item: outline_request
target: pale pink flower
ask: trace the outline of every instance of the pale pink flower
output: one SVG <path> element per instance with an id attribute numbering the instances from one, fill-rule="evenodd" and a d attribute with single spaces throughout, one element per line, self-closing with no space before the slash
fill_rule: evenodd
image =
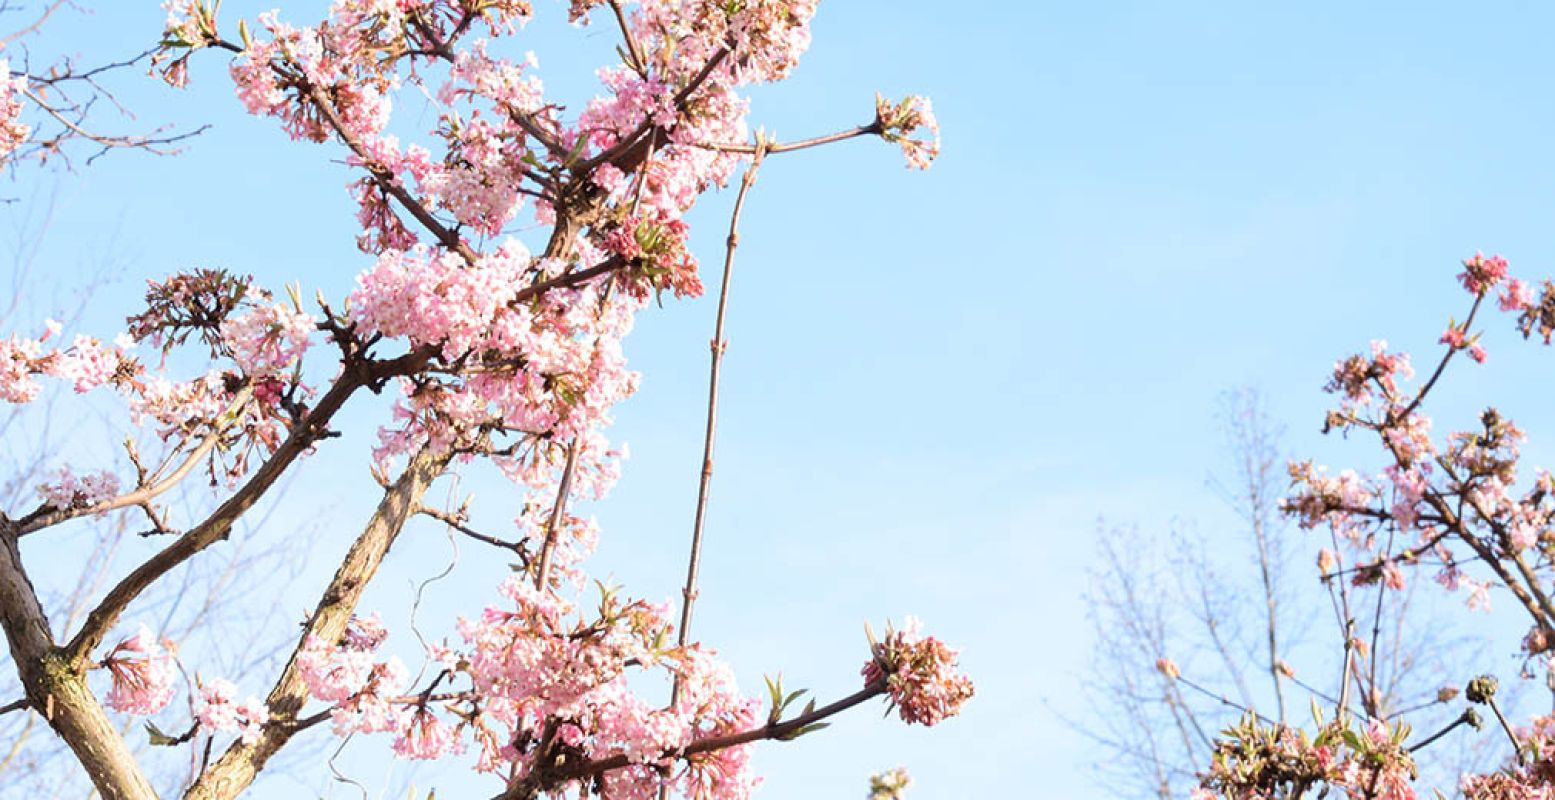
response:
<path id="1" fill-rule="evenodd" d="M 121 712 L 142 715 L 153 714 L 165 707 L 171 698 L 177 671 L 171 643 L 159 642 L 146 626 L 141 625 L 135 634 L 122 640 L 99 663 L 110 671 L 112 684 L 105 701 L 112 708 Z"/>
<path id="2" fill-rule="evenodd" d="M 37 492 L 49 506 L 59 510 L 90 507 L 114 498 L 119 494 L 120 486 L 117 476 L 107 470 L 78 476 L 67 467 L 63 467 L 58 470 L 56 481 L 37 486 Z"/>
<path id="3" fill-rule="evenodd" d="M 1536 304 L 1532 287 L 1520 279 L 1510 278 L 1502 288 L 1498 303 L 1500 310 L 1508 312 L 1525 312 Z"/>
<path id="4" fill-rule="evenodd" d="M 262 734 L 264 725 L 269 719 L 268 708 L 259 698 L 251 696 L 241 701 L 237 700 L 237 687 L 229 681 L 217 678 L 206 682 L 201 686 L 200 699 L 195 708 L 194 715 L 199 726 L 211 733 L 237 733 L 242 743 L 253 744 Z"/>
<path id="5" fill-rule="evenodd" d="M 24 108 L 21 94 L 28 86 L 26 75 L 12 75 L 7 59 L 0 58 L 0 161 L 8 156 L 24 143 L 31 131 L 31 127 L 16 120 Z"/>

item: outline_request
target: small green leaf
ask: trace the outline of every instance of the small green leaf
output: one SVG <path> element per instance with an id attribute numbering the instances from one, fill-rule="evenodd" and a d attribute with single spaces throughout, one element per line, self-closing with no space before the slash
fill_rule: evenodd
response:
<path id="1" fill-rule="evenodd" d="M 179 738 L 167 734 L 158 728 L 154 723 L 147 721 L 145 725 L 149 738 L 149 743 L 154 746 L 173 746 L 179 744 Z"/>

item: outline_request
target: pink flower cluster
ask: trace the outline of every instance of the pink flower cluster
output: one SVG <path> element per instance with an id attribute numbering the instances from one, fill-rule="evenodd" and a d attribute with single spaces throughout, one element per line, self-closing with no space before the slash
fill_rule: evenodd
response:
<path id="1" fill-rule="evenodd" d="M 932 726 L 958 713 L 962 705 L 974 695 L 974 688 L 969 678 L 956 672 L 958 652 L 934 637 L 921 635 L 918 620 L 909 616 L 902 630 L 888 630 L 884 640 L 872 644 L 872 658 L 861 670 L 867 687 L 883 682 L 890 699 L 905 722 Z"/>
<path id="2" fill-rule="evenodd" d="M 351 307 L 362 332 L 406 338 L 413 347 L 435 347 L 447 363 L 480 357 L 490 366 L 466 377 L 404 383 L 406 399 L 395 409 L 402 426 L 382 432 L 377 458 L 382 463 L 429 440 L 443 445 L 468 441 L 483 431 L 500 430 L 528 437 L 529 443 L 502 458 L 505 473 L 539 492 L 553 495 L 562 456 L 561 442 L 574 442 L 579 451 L 577 491 L 601 494 L 614 478 L 618 453 L 608 447 L 600 431 L 610 420 L 610 408 L 634 391 L 639 377 L 628 370 L 620 344 L 643 301 L 629 296 L 607 294 L 598 286 L 547 291 L 542 302 L 531 304 L 512 301 L 533 264 L 526 248 L 513 239 L 471 266 L 449 252 L 437 256 L 422 246 L 407 252 L 386 249 L 352 295 Z"/>
<path id="3" fill-rule="evenodd" d="M 299 362 L 309 346 L 309 338 L 314 328 L 314 319 L 294 306 L 281 303 L 254 308 L 245 313 L 229 317 L 220 325 L 220 334 L 234 361 L 244 374 L 252 378 L 271 376 L 286 371 Z"/>
<path id="4" fill-rule="evenodd" d="M 56 480 L 39 486 L 37 491 L 47 505 L 58 510 L 90 507 L 111 499 L 118 495 L 120 486 L 117 476 L 107 470 L 78 476 L 66 467 L 59 469 Z"/>
<path id="5" fill-rule="evenodd" d="M 1477 296 L 1487 293 L 1508 276 L 1508 261 L 1499 255 L 1487 257 L 1477 251 L 1475 255 L 1463 261 L 1464 271 L 1458 276 L 1460 282 L 1469 293 Z"/>
<path id="6" fill-rule="evenodd" d="M 142 715 L 153 714 L 164 708 L 171 699 L 177 668 L 172 643 L 165 641 L 159 641 L 146 626 L 141 625 L 135 634 L 120 641 L 100 662 L 100 666 L 108 669 L 111 676 L 111 686 L 105 700 L 110 707 L 121 712 Z"/>
<path id="7" fill-rule="evenodd" d="M 31 130 L 29 126 L 17 121 L 24 107 L 21 96 L 28 84 L 26 75 L 14 75 L 10 72 L 8 59 L 0 59 L 0 160 L 6 158 L 25 142 Z"/>
<path id="8" fill-rule="evenodd" d="M 78 335 L 70 346 L 62 349 L 45 349 L 43 343 L 59 332 L 59 324 L 49 320 L 43 336 L 33 339 L 23 338 L 14 334 L 6 340 L 0 340 L 0 400 L 21 404 L 33 401 L 42 387 L 33 376 L 44 375 L 71 382 L 76 392 L 83 393 L 106 383 L 122 383 L 140 368 L 127 353 L 129 343 L 122 341 L 109 348 L 94 338 Z"/>
<path id="9" fill-rule="evenodd" d="M 200 689 L 200 698 L 194 710 L 195 719 L 200 728 L 210 733 L 235 733 L 244 744 L 252 744 L 257 741 L 269 719 L 269 710 L 259 698 L 250 696 L 240 701 L 236 699 L 238 691 L 235 685 L 224 679 L 214 679 L 204 683 Z"/>
<path id="10" fill-rule="evenodd" d="M 910 168 L 928 169 L 940 152 L 940 129 L 929 98 L 912 95 L 893 105 L 877 95 L 876 123 L 881 129 L 881 136 L 887 141 L 896 143 L 901 147 Z M 920 131 L 927 131 L 928 137 L 914 137 Z"/>
<path id="11" fill-rule="evenodd" d="M 310 639 L 297 661 L 312 695 L 334 705 L 335 732 L 340 735 L 386 731 L 395 734 L 393 750 L 403 758 L 432 759 L 463 751 L 472 739 L 479 750 L 478 770 L 506 772 L 548 768 L 558 758 L 600 760 L 624 756 L 628 766 L 599 776 L 611 797 L 651 797 L 669 780 L 693 797 L 746 798 L 757 781 L 748 769 L 749 746 L 723 747 L 684 756 L 682 769 L 669 771 L 681 749 L 701 740 L 757 729 L 760 703 L 740 695 L 730 670 L 701 647 L 673 648 L 662 645 L 669 630 L 664 608 L 622 600 L 609 591 L 602 596 L 598 618 L 569 620 L 577 608 L 517 575 L 500 587 L 511 608 L 488 607 L 480 619 L 459 621 L 465 650 L 434 646 L 429 654 L 442 671 L 421 694 L 393 695 L 405 685 L 403 668 L 396 661 L 378 662 L 373 654 L 385 637 L 376 619 L 354 619 L 343 640 L 334 646 Z M 638 696 L 626 676 L 630 668 L 658 668 L 680 679 L 679 700 L 668 709 Z M 437 685 L 460 676 L 469 678 L 469 690 L 434 694 Z"/>
<path id="12" fill-rule="evenodd" d="M 401 730 L 411 717 L 402 706 L 394 702 L 395 695 L 409 685 L 409 674 L 402 662 L 394 656 L 380 662 L 374 654 L 388 636 L 377 616 L 364 617 L 353 617 L 342 640 L 337 643 L 324 642 L 310 636 L 296 659 L 300 675 L 314 697 L 334 705 L 331 715 L 335 734 L 343 736 L 356 732 L 366 733 Z"/>

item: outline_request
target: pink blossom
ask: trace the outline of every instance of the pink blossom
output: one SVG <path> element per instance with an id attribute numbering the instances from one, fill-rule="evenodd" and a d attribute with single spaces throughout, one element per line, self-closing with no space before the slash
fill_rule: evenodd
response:
<path id="1" fill-rule="evenodd" d="M 22 94 L 28 87 L 28 80 L 25 74 L 13 75 L 9 67 L 8 59 L 0 58 L 0 160 L 4 159 L 20 147 L 25 142 L 31 131 L 30 126 L 16 121 L 24 107 Z"/>
<path id="2" fill-rule="evenodd" d="M 112 682 L 105 701 L 111 708 L 126 713 L 144 715 L 156 713 L 166 706 L 172 697 L 172 688 L 177 672 L 171 643 L 158 640 L 146 626 L 141 625 L 134 635 L 124 639 L 105 655 L 100 665 L 109 670 Z"/>
<path id="3" fill-rule="evenodd" d="M 203 683 L 200 692 L 200 700 L 195 707 L 194 716 L 199 726 L 212 733 L 237 733 L 242 743 L 252 744 L 258 740 L 269 717 L 268 709 L 261 700 L 252 696 L 238 702 L 236 686 L 224 679 L 214 679 Z"/>
<path id="4" fill-rule="evenodd" d="M 464 752 L 464 743 L 456 737 L 454 728 L 423 707 L 406 716 L 393 745 L 394 752 L 403 757 L 413 759 L 434 760 L 444 756 Z"/>
<path id="5" fill-rule="evenodd" d="M 900 631 L 888 630 L 886 638 L 873 646 L 873 657 L 862 670 L 867 686 L 882 680 L 903 721 L 931 726 L 958 713 L 961 706 L 974 694 L 973 686 L 968 678 L 955 672 L 957 652 L 933 637 L 920 636 L 916 619 L 909 617 L 906 626 Z"/>
<path id="6" fill-rule="evenodd" d="M 1487 257 L 1477 251 L 1475 255 L 1463 261 L 1464 271 L 1458 278 L 1466 290 L 1475 295 L 1481 295 L 1493 288 L 1507 276 L 1508 262 L 1499 255 Z"/>
<path id="7" fill-rule="evenodd" d="M 77 336 L 70 348 L 58 352 L 45 363 L 44 371 L 52 376 L 73 381 L 75 392 L 82 393 L 112 380 L 119 369 L 123 355 L 120 351 L 103 348 L 99 341 L 87 336 Z"/>
<path id="8" fill-rule="evenodd" d="M 35 399 L 41 387 L 31 376 L 42 370 L 37 360 L 41 351 L 41 340 L 21 339 L 13 334 L 8 340 L 0 340 L 0 400 L 17 404 L 27 403 Z"/>
<path id="9" fill-rule="evenodd" d="M 309 346 L 309 338 L 314 329 L 313 318 L 286 303 L 257 307 L 246 313 L 230 317 L 223 322 L 220 329 L 222 340 L 240 369 L 250 377 L 270 376 L 285 371 L 297 363 Z"/>
<path id="10" fill-rule="evenodd" d="M 1513 312 L 1524 312 L 1534 306 L 1535 302 L 1532 288 L 1521 279 L 1511 278 L 1502 288 L 1498 303 L 1500 311 Z"/>
<path id="11" fill-rule="evenodd" d="M 117 476 L 110 472 L 104 471 L 78 476 L 67 467 L 59 468 L 56 481 L 38 486 L 37 492 L 49 506 L 59 510 L 75 508 L 88 508 L 112 499 L 118 495 L 120 486 Z"/>

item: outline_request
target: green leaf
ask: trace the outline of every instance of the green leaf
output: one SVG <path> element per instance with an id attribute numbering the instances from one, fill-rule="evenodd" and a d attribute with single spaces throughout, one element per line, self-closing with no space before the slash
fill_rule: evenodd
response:
<path id="1" fill-rule="evenodd" d="M 779 741 L 791 741 L 807 734 L 813 732 L 829 727 L 831 723 L 825 722 L 819 722 L 808 725 L 802 726 L 783 736 L 777 737 Z"/>
<path id="2" fill-rule="evenodd" d="M 577 138 L 575 143 L 565 160 L 565 164 L 570 167 L 578 159 L 587 143 L 587 137 L 580 134 Z"/>
<path id="3" fill-rule="evenodd" d="M 149 738 L 149 743 L 154 746 L 173 746 L 180 743 L 178 738 L 167 734 L 158 728 L 154 723 L 147 721 L 145 725 Z"/>

